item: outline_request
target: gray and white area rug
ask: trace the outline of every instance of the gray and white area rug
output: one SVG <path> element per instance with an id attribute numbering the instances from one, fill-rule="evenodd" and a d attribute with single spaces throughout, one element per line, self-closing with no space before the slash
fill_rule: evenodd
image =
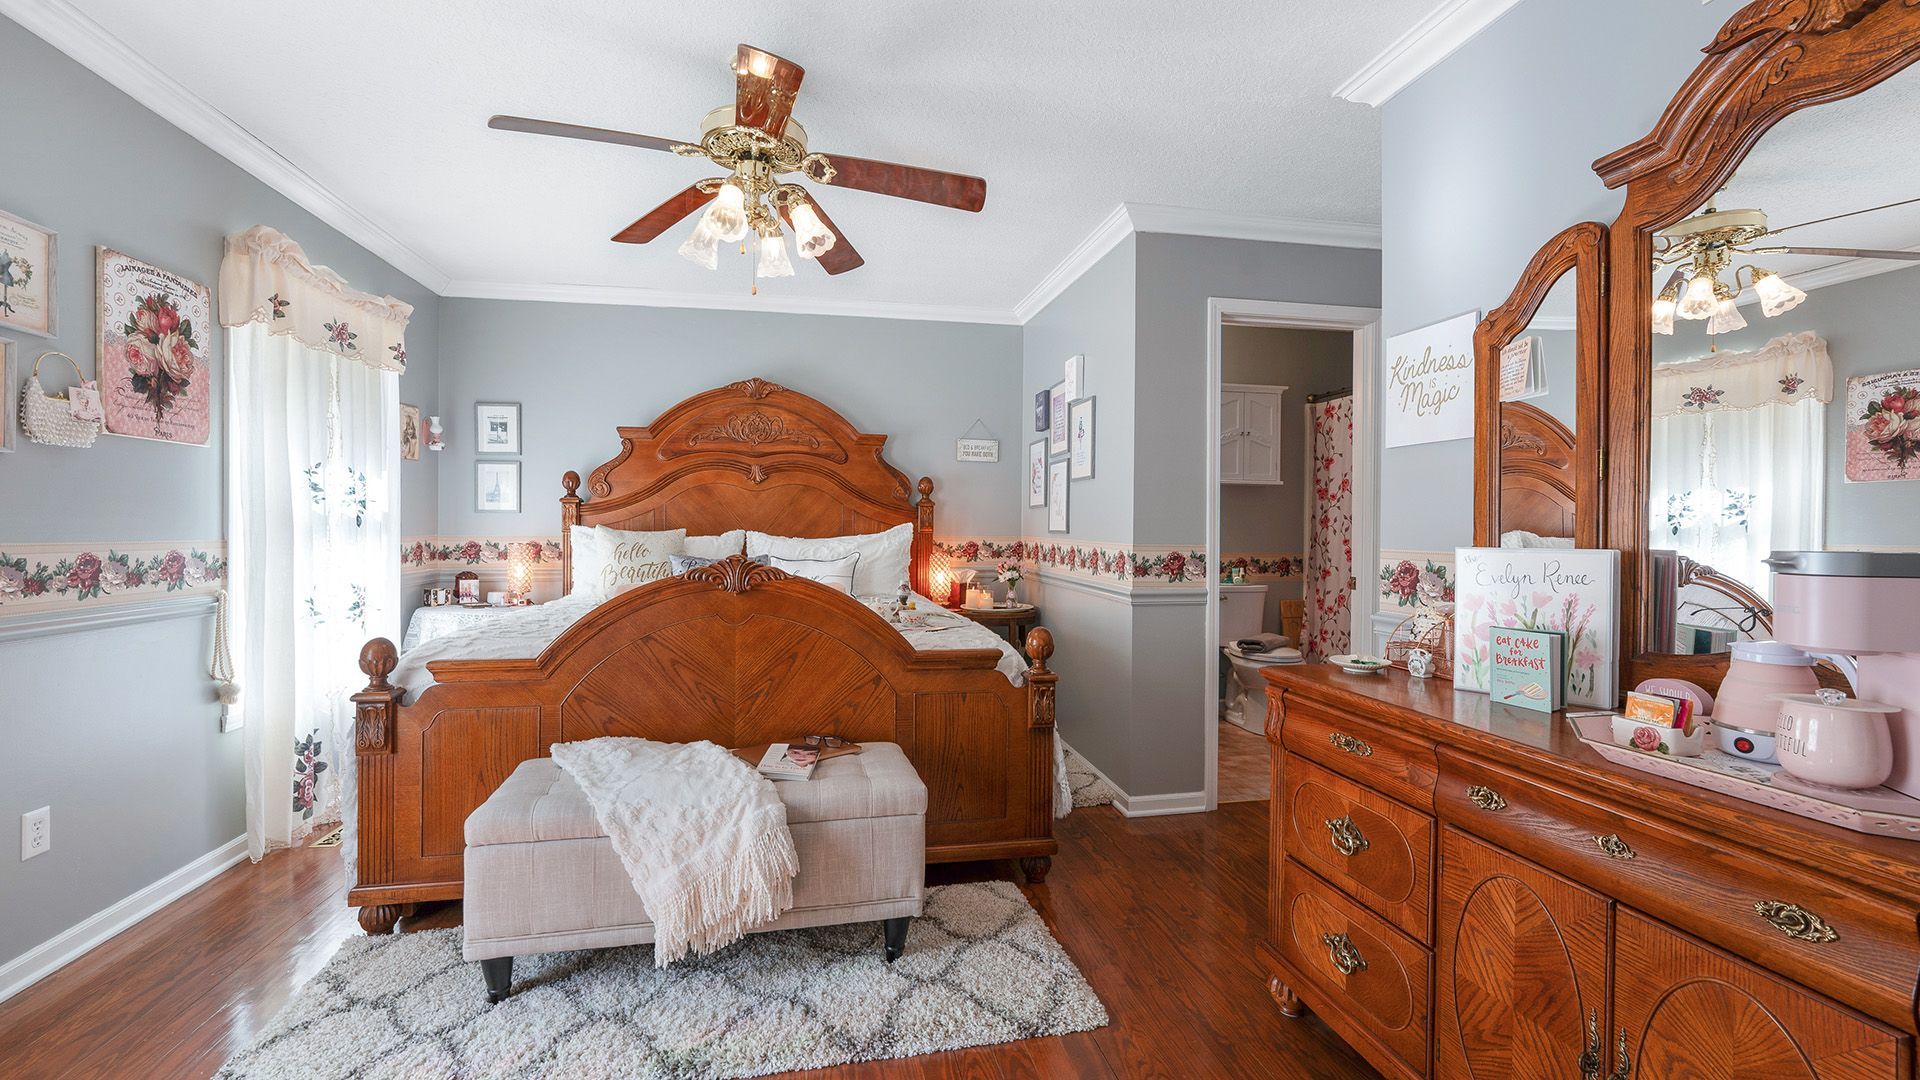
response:
<path id="1" fill-rule="evenodd" d="M 654 970 L 651 946 L 521 957 L 515 963 L 513 996 L 488 1007 L 478 964 L 460 960 L 460 930 L 349 938 L 330 962 L 216 1077 L 222 1080 L 340 1080 L 730 1078 L 918 1054 L 1089 1030 L 1107 1024 L 1105 1008 L 1017 887 L 1005 881 L 932 887 L 900 960 L 884 963 L 878 923 L 757 934 L 714 954 Z"/>
<path id="2" fill-rule="evenodd" d="M 1066 745 L 1064 754 L 1066 761 L 1068 778 L 1072 796 L 1073 808 L 1079 808 L 1112 804 L 1116 801 L 1117 791 L 1095 771 L 1089 762 L 1070 747 Z"/>

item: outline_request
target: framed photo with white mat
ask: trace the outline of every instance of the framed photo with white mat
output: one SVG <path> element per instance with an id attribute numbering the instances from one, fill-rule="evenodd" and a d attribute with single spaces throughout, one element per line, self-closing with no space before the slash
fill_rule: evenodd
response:
<path id="1" fill-rule="evenodd" d="M 1050 532 L 1063 533 L 1069 530 L 1068 500 L 1069 482 L 1069 463 L 1063 459 L 1049 462 L 1047 469 L 1048 528 Z"/>
<path id="2" fill-rule="evenodd" d="M 1033 509 L 1047 505 L 1047 440 L 1039 439 L 1029 444 L 1027 465 L 1028 473 L 1028 507 Z"/>

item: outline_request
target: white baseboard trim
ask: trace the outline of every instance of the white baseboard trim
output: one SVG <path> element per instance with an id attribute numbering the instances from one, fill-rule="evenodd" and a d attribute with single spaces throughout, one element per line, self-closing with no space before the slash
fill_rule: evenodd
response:
<path id="1" fill-rule="evenodd" d="M 1159 795 L 1131 796 L 1081 753 L 1080 758 L 1086 763 L 1087 767 L 1116 793 L 1114 806 L 1125 818 L 1206 812 L 1206 793 L 1202 791 Z"/>
<path id="2" fill-rule="evenodd" d="M 0 966 L 0 1001 L 4 1001 L 54 972 L 245 859 L 247 854 L 246 838 L 243 834 L 10 961 Z"/>

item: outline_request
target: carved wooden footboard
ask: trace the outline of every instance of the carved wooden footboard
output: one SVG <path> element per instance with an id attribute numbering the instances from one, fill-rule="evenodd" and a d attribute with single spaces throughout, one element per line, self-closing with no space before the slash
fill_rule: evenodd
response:
<path id="1" fill-rule="evenodd" d="M 1031 879 L 1042 879 L 1056 845 L 1051 836 L 1055 680 L 1047 665 L 1054 641 L 1044 628 L 1031 631 L 1026 647 L 1033 663 L 1022 688 L 994 668 L 1001 655 L 993 650 L 919 652 L 868 607 L 842 593 L 738 557 L 628 592 L 596 608 L 533 660 L 448 660 L 430 665 L 439 683 L 408 706 L 388 680 L 398 656 L 386 638 L 369 642 L 359 660 L 370 686 L 356 697 L 359 813 L 357 881 L 349 896 L 368 932 L 385 932 L 417 902 L 461 896 L 464 820 L 522 760 L 545 755 L 551 743 L 614 735 L 744 746 L 816 733 L 901 744 L 929 788 L 928 860 L 1021 859 Z"/>

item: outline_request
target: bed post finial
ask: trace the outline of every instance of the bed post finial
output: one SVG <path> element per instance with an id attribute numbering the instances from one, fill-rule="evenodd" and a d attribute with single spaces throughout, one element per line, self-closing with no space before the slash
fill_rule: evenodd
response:
<path id="1" fill-rule="evenodd" d="M 366 691 L 381 692 L 389 689 L 388 677 L 397 666 L 397 650 L 389 639 L 379 637 L 369 641 L 360 652 L 358 661 L 360 669 L 371 679 Z"/>
<path id="2" fill-rule="evenodd" d="M 576 471 L 570 470 L 563 475 L 563 487 L 566 493 L 565 498 L 578 501 L 577 491 L 582 480 Z"/>
<path id="3" fill-rule="evenodd" d="M 1056 650 L 1053 635 L 1046 628 L 1036 626 L 1029 631 L 1025 640 L 1025 649 L 1032 660 L 1026 679 L 1029 694 L 1030 728 L 1052 728 L 1055 723 L 1055 690 L 1058 677 L 1048 666 L 1047 661 Z M 1052 758 L 1047 757 L 1047 771 L 1051 775 Z"/>
<path id="4" fill-rule="evenodd" d="M 351 698 L 355 706 L 355 736 L 356 750 L 361 753 L 391 753 L 393 748 L 392 737 L 402 690 L 391 685 L 388 677 L 397 667 L 398 651 L 389 639 L 381 637 L 370 640 L 359 654 L 359 667 L 369 678 L 369 685 Z"/>

